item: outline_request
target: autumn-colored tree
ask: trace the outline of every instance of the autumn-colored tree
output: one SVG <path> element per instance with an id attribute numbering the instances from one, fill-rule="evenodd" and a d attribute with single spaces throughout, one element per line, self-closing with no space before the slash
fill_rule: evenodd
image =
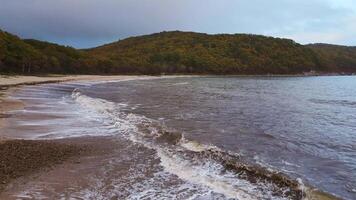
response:
<path id="1" fill-rule="evenodd" d="M 174 31 L 170 32 L 163 32 L 145 36 L 133 37 L 95 48 L 82 50 L 78 50 L 71 47 L 35 40 L 23 40 L 14 35 L 0 31 L 0 73 L 21 73 L 25 74 L 36 73 L 60 73 L 83 74 L 164 74 L 183 73 L 212 74 L 293 74 L 313 71 L 330 72 L 356 72 L 356 47 L 350 47 L 320 44 L 310 45 L 301 45 L 291 40 L 248 34 L 225 34 L 211 35 L 199 33 Z"/>

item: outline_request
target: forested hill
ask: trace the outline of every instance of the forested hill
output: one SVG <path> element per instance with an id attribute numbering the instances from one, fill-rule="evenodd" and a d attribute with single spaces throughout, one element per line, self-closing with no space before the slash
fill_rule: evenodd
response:
<path id="1" fill-rule="evenodd" d="M 70 47 L 61 46 L 56 44 L 34 40 L 23 40 L 16 36 L 0 30 L 0 73 L 19 73 L 23 74 L 38 73 L 76 73 L 75 68 L 80 60 L 85 58 L 85 53 Z M 84 68 L 82 72 L 85 73 Z"/>
<path id="2" fill-rule="evenodd" d="M 310 48 L 315 52 L 320 59 L 320 64 L 326 71 L 347 72 L 355 73 L 356 71 L 356 47 L 351 47 L 335 45 L 325 44 L 309 44 L 311 45 L 306 45 Z"/>
<path id="3" fill-rule="evenodd" d="M 111 61 L 112 66 L 120 66 L 126 68 L 122 70 L 132 70 L 144 73 L 153 72 L 186 73 L 240 74 L 239 73 L 257 74 L 276 73 L 296 73 L 319 68 L 317 58 L 314 52 L 307 48 L 290 40 L 253 35 L 210 35 L 197 33 L 183 32 L 165 32 L 146 36 L 134 37 L 114 43 L 95 48 L 88 51 L 92 56 L 97 56 Z"/>
<path id="4" fill-rule="evenodd" d="M 145 36 L 133 37 L 91 49 L 79 50 L 72 48 L 35 40 L 23 40 L 11 34 L 0 31 L 0 72 L 5 73 L 70 73 L 93 74 L 112 74 L 129 73 L 138 74 L 185 73 L 208 74 L 294 74 L 312 71 L 327 72 L 356 72 L 356 50 L 352 47 L 335 46 L 318 44 L 305 46 L 290 40 L 254 35 L 240 34 L 230 35 L 226 34 L 212 35 L 189 32 L 163 32 Z"/>
<path id="5" fill-rule="evenodd" d="M 24 68 L 25 63 L 36 63 L 42 61 L 42 55 L 33 47 L 22 40 L 16 36 L 5 32 L 0 31 L 0 71 L 3 72 L 18 72 L 22 70 L 16 68 Z"/>

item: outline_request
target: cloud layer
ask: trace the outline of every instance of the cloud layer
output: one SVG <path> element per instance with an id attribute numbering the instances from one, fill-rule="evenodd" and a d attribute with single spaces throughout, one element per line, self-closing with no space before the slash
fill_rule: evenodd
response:
<path id="1" fill-rule="evenodd" d="M 159 32 L 165 30 L 180 30 L 213 33 L 252 33 L 291 38 L 301 43 L 321 42 L 351 45 L 356 45 L 356 2 L 351 0 L 260 0 L 131 0 L 58 0 L 54 1 L 42 0 L 0 0 L 0 28 L 18 34 L 22 37 L 41 39 L 82 48 L 95 46 L 130 36 Z"/>

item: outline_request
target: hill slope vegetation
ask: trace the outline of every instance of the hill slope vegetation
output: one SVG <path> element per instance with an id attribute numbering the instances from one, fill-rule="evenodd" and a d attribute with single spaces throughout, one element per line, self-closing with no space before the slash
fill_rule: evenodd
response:
<path id="1" fill-rule="evenodd" d="M 129 73 L 134 74 L 188 73 L 205 74 L 294 74 L 312 71 L 327 72 L 356 72 L 356 47 L 337 46 L 322 44 L 302 45 L 290 40 L 257 35 L 239 34 L 225 34 L 211 35 L 199 33 L 173 31 L 175 32 L 163 32 L 145 36 L 133 37 L 91 49 L 80 50 L 69 47 L 36 40 L 23 40 L 16 36 L 6 32 L 0 31 L 0 73 L 50 73 L 115 74 Z"/>
<path id="2" fill-rule="evenodd" d="M 325 71 L 344 72 L 352 73 L 356 72 L 356 47 L 351 47 L 335 45 L 325 44 L 312 44 L 310 45 L 306 45 L 310 48 L 316 53 L 320 61 L 320 65 L 323 66 Z"/>

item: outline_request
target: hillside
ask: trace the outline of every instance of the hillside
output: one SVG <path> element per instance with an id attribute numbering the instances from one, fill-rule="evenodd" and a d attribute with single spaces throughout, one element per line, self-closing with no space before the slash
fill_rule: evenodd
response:
<path id="1" fill-rule="evenodd" d="M 28 40 L 24 40 L 25 43 L 31 46 L 43 55 L 44 60 L 43 61 L 41 71 L 45 72 L 48 71 L 52 73 L 62 73 L 60 72 L 71 73 L 80 72 L 82 69 L 77 69 L 79 64 L 78 63 L 79 60 L 85 57 L 85 56 L 82 52 L 70 47 L 63 46 L 51 43 L 35 40 L 30 39 Z"/>
<path id="2" fill-rule="evenodd" d="M 272 73 L 279 74 L 298 73 L 315 69 L 319 69 L 318 62 L 315 53 L 309 49 L 291 40 L 254 35 L 237 34 L 235 35 L 211 35 L 178 31 L 176 32 L 165 32 L 144 36 L 134 37 L 92 49 L 87 52 L 92 56 L 96 56 L 106 60 L 120 72 L 132 72 L 137 71 L 143 73 L 201 73 L 224 74 L 263 74 Z"/>
<path id="3" fill-rule="evenodd" d="M 291 40 L 256 35 L 240 34 L 231 35 L 227 34 L 211 35 L 199 33 L 173 31 L 175 32 L 165 32 L 149 35 L 129 38 L 91 49 L 80 50 L 51 43 L 34 40 L 23 40 L 14 35 L 0 31 L 0 73 L 48 73 L 115 74 L 125 73 L 144 74 L 180 73 L 215 74 L 293 74 L 307 72 L 312 70 L 322 72 L 356 72 L 356 47 L 349 47 L 318 44 L 304 46 Z"/>
<path id="4" fill-rule="evenodd" d="M 31 72 L 31 69 L 27 67 L 30 65 L 35 65 L 43 60 L 43 55 L 31 46 L 16 36 L 2 31 L 0 31 L 0 71 L 3 72 L 24 73 Z"/>
<path id="5" fill-rule="evenodd" d="M 73 48 L 35 40 L 23 40 L 16 36 L 0 30 L 0 72 L 7 73 L 19 73 L 23 74 L 38 73 L 79 73 L 85 70 L 80 68 L 79 60 L 85 57 L 84 53 Z"/>
<path id="6" fill-rule="evenodd" d="M 351 47 L 335 45 L 323 44 L 312 44 L 310 45 L 306 45 L 310 48 L 316 53 L 319 58 L 321 66 L 322 66 L 328 71 L 333 71 L 352 72 L 356 72 L 356 47 Z"/>

